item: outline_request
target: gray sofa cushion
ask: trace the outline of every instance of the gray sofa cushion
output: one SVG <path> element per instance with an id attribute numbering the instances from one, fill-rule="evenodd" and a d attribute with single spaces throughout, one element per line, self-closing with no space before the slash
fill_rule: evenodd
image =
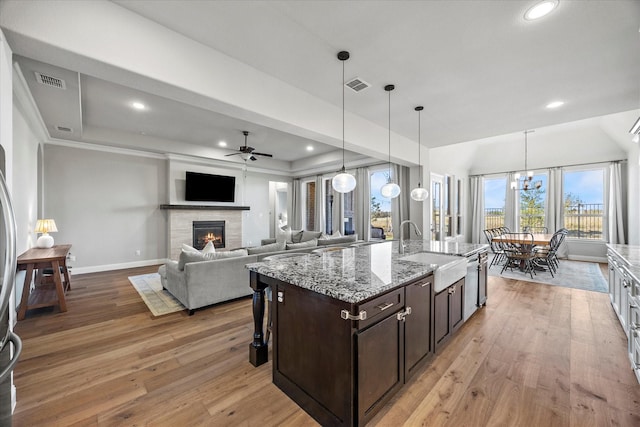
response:
<path id="1" fill-rule="evenodd" d="M 276 243 L 276 238 L 270 238 L 266 239 L 261 239 L 261 245 L 264 245 Z"/>
<path id="2" fill-rule="evenodd" d="M 286 243 L 283 241 L 278 242 L 261 246 L 247 248 L 248 253 L 249 255 L 258 254 L 269 252 L 273 252 L 285 250 Z"/>
<path id="3" fill-rule="evenodd" d="M 286 249 L 289 250 L 301 249 L 315 247 L 317 246 L 318 239 L 313 239 L 312 240 L 308 240 L 303 242 L 297 243 L 287 243 L 286 245 Z"/>
<path id="4" fill-rule="evenodd" d="M 319 239 L 323 233 L 320 231 L 310 231 L 304 230 L 301 235 L 300 242 L 304 242 L 309 241 L 315 239 Z"/>
<path id="5" fill-rule="evenodd" d="M 357 236 L 358 235 L 354 234 L 352 235 L 322 239 L 318 239 L 317 243 L 319 247 L 320 246 L 324 246 L 337 244 L 344 243 L 352 243 L 356 241 L 357 240 Z"/>
<path id="6" fill-rule="evenodd" d="M 219 251 L 212 254 L 206 256 L 207 259 L 222 259 L 240 257 L 249 255 L 247 249 L 236 249 L 238 250 L 226 251 Z"/>
<path id="7" fill-rule="evenodd" d="M 184 250 L 182 250 L 179 258 L 178 265 L 178 269 L 183 272 L 185 263 L 197 262 L 206 260 L 205 256 L 202 253 Z"/>

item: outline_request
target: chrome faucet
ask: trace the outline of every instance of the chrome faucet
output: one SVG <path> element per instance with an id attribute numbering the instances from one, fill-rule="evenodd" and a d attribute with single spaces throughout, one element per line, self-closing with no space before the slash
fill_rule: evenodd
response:
<path id="1" fill-rule="evenodd" d="M 401 222 L 400 227 L 400 233 L 399 252 L 400 254 L 404 254 L 405 249 L 404 234 L 404 224 L 408 223 L 414 227 L 415 231 L 418 236 L 422 236 L 422 233 L 414 222 L 407 220 L 405 220 Z"/>

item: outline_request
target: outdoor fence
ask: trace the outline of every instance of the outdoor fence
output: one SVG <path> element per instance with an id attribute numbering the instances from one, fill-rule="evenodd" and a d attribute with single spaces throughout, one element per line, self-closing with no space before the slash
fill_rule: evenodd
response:
<path id="1" fill-rule="evenodd" d="M 569 237 L 588 239 L 602 239 L 603 235 L 603 223 L 604 213 L 603 204 L 590 204 L 580 203 L 565 206 L 564 227 L 569 230 Z M 544 226 L 544 212 L 538 208 L 527 210 L 520 211 L 520 228 L 531 227 L 535 228 Z M 504 226 L 504 218 L 505 220 L 504 208 L 485 208 L 485 228 L 490 229 Z M 555 230 L 548 230 L 552 232 Z"/>

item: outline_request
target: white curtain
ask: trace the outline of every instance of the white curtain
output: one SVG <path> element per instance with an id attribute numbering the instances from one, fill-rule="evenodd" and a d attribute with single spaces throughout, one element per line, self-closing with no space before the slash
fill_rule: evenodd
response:
<path id="1" fill-rule="evenodd" d="M 608 243 L 617 244 L 625 244 L 624 219 L 623 196 L 623 185 L 621 167 L 620 162 L 614 162 L 609 167 L 609 188 L 608 211 L 605 216 L 608 218 Z"/>
<path id="2" fill-rule="evenodd" d="M 471 243 L 486 243 L 483 231 L 485 229 L 484 206 L 484 178 L 481 176 L 472 176 L 470 179 L 470 195 L 471 219 L 472 217 L 471 226 Z"/>
<path id="3" fill-rule="evenodd" d="M 356 175 L 357 185 L 355 189 L 354 224 L 354 229 L 359 239 L 365 240 L 369 240 L 370 234 L 370 170 L 366 167 L 356 169 Z"/>
<path id="4" fill-rule="evenodd" d="M 344 195 L 336 191 L 332 188 L 331 193 L 333 196 L 333 202 L 331 214 L 332 222 L 332 230 L 327 230 L 327 232 L 331 231 L 334 232 L 338 231 L 342 234 L 344 234 Z"/>
<path id="5" fill-rule="evenodd" d="M 511 182 L 515 181 L 515 174 L 511 172 L 507 174 L 507 178 L 505 200 L 505 227 L 509 228 L 510 232 L 518 232 L 517 225 L 517 217 L 519 209 L 519 191 L 511 189 Z"/>
<path id="6" fill-rule="evenodd" d="M 289 219 L 290 227 L 291 229 L 298 230 L 302 229 L 302 213 L 304 201 L 302 198 L 302 184 L 300 179 L 294 179 L 292 185 L 292 211 Z"/>
<path id="7" fill-rule="evenodd" d="M 562 181 L 563 179 L 561 168 L 550 168 L 547 187 L 546 204 L 545 225 L 551 234 L 564 227 L 564 198 Z M 557 252 L 558 257 L 562 258 L 566 258 L 568 254 L 566 240 L 565 243 L 561 246 Z"/>
<path id="8" fill-rule="evenodd" d="M 314 231 L 325 231 L 325 219 L 324 198 L 324 194 L 323 179 L 322 175 L 317 175 L 315 182 L 315 212 Z"/>
<path id="9" fill-rule="evenodd" d="M 400 186 L 401 192 L 399 196 L 391 200 L 392 218 L 392 227 L 394 239 L 399 239 L 401 230 L 400 229 L 401 222 L 409 219 L 410 199 L 410 194 L 411 190 L 410 185 L 409 169 L 410 168 L 394 164 L 392 167 L 392 171 L 394 182 Z M 410 227 L 408 223 L 404 227 Z M 413 234 L 407 234 L 404 236 L 410 236 Z"/>

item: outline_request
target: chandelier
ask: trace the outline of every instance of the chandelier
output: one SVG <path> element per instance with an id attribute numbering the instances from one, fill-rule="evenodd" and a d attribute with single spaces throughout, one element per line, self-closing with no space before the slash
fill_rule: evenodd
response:
<path id="1" fill-rule="evenodd" d="M 526 191 L 534 189 L 540 189 L 542 185 L 542 181 L 538 180 L 533 182 L 534 171 L 528 170 L 527 165 L 527 137 L 528 133 L 532 133 L 536 130 L 524 130 L 525 140 L 525 171 L 523 176 L 519 173 L 515 173 L 514 178 L 510 185 L 511 189 L 518 191 L 522 190 Z"/>

